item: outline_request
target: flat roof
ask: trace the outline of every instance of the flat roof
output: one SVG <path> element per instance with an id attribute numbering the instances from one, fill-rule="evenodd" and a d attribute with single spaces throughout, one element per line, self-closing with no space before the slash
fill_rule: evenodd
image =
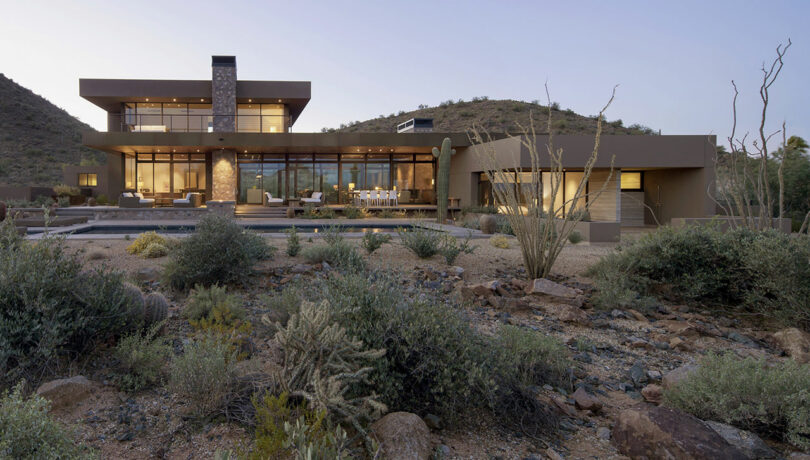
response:
<path id="1" fill-rule="evenodd" d="M 120 103 L 127 102 L 149 102 L 211 103 L 212 91 L 212 84 L 210 80 L 154 80 L 132 79 L 93 79 L 81 78 L 79 82 L 80 96 L 108 112 L 116 113 L 120 112 Z M 237 103 L 259 103 L 285 103 L 289 108 L 291 125 L 295 122 L 311 98 L 311 81 L 265 81 L 237 80 L 236 95 Z"/>
<path id="2" fill-rule="evenodd" d="M 471 144 L 465 133 L 265 133 L 182 133 L 176 132 L 158 133 L 102 132 L 87 131 L 83 133 L 83 145 L 110 153 L 119 152 L 132 153 L 136 152 L 189 153 L 222 149 L 232 149 L 242 153 L 326 153 L 431 153 L 433 147 L 440 146 L 445 137 L 450 137 L 453 147 L 467 147 Z"/>

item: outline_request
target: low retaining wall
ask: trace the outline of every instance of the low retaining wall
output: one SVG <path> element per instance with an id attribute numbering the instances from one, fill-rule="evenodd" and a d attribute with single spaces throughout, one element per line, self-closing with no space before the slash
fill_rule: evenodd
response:
<path id="1" fill-rule="evenodd" d="M 697 218 L 671 218 L 671 225 L 676 228 L 683 227 L 690 225 L 716 225 L 718 229 L 725 232 L 733 226 L 743 226 L 745 222 L 742 217 L 714 216 L 715 217 Z M 779 231 L 787 234 L 791 233 L 791 219 L 787 218 L 773 218 L 773 228 Z M 753 218 L 755 223 L 759 221 L 759 218 Z"/>
<path id="2" fill-rule="evenodd" d="M 200 218 L 210 211 L 206 208 L 110 208 L 106 209 L 94 210 L 93 214 L 95 220 L 195 220 Z"/>
<path id="3" fill-rule="evenodd" d="M 598 221 L 594 222 L 586 222 L 580 221 L 575 224 L 573 231 L 577 231 L 583 238 L 583 240 L 592 243 L 615 243 L 620 241 L 621 222 Z M 556 221 L 558 230 L 562 225 L 563 221 Z"/>

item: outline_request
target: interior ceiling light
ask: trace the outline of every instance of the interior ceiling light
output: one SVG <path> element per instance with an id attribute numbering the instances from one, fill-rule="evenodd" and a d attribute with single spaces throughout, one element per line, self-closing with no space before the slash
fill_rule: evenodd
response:
<path id="1" fill-rule="evenodd" d="M 176 102 L 178 100 L 175 98 L 173 98 L 173 102 Z"/>
<path id="2" fill-rule="evenodd" d="M 149 102 L 149 98 L 144 99 L 147 101 L 145 102 Z"/>
<path id="3" fill-rule="evenodd" d="M 201 97 L 200 102 L 204 102 L 204 98 L 203 100 Z"/>
<path id="4" fill-rule="evenodd" d="M 248 102 L 252 102 L 252 99 L 249 99 Z"/>

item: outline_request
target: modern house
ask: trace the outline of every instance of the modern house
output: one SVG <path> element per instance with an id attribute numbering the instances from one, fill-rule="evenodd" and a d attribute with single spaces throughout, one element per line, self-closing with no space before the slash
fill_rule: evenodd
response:
<path id="1" fill-rule="evenodd" d="M 95 183 L 98 192 L 115 198 L 123 192 L 140 192 L 161 207 L 189 192 L 198 192 L 209 205 L 260 205 L 266 201 L 266 192 L 287 202 L 321 192 L 325 204 L 338 205 L 349 203 L 354 190 L 397 190 L 400 205 L 435 205 L 436 162 L 430 151 L 448 136 L 458 153 L 452 158 L 450 189 L 453 208 L 491 204 L 491 184 L 479 164 L 475 150 L 466 134 L 433 132 L 431 120 L 414 118 L 388 133 L 293 133 L 294 124 L 310 100 L 311 83 L 302 81 L 238 81 L 234 56 L 213 56 L 211 80 L 144 80 L 80 79 L 80 96 L 108 112 L 107 132 L 84 132 L 83 144 L 108 153 L 106 171 L 70 169 L 78 182 Z M 592 206 L 592 218 L 638 225 L 668 222 L 673 217 L 702 217 L 713 214 L 714 152 L 710 136 L 614 136 L 603 136 L 599 160 L 588 187 L 600 187 L 608 177 L 612 157 L 614 170 L 605 193 Z M 592 135 L 554 137 L 556 145 L 565 149 L 566 175 L 565 193 L 570 193 L 592 148 Z M 531 161 L 517 138 L 502 138 L 492 142 L 505 166 L 528 169 Z"/>

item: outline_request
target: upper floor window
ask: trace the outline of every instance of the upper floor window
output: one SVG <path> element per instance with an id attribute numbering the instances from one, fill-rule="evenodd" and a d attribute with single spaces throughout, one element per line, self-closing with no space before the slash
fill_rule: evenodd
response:
<path id="1" fill-rule="evenodd" d="M 96 173 L 78 173 L 78 187 L 94 187 L 98 185 L 98 179 Z"/>
<path id="2" fill-rule="evenodd" d="M 121 123 L 121 131 L 136 132 L 213 132 L 213 116 L 227 114 L 214 114 L 210 103 L 148 102 L 142 103 L 126 103 L 122 104 Z M 288 110 L 284 104 L 268 104 L 251 103 L 237 105 L 236 122 L 236 132 L 242 132 L 281 133 L 286 132 L 289 124 Z"/>

